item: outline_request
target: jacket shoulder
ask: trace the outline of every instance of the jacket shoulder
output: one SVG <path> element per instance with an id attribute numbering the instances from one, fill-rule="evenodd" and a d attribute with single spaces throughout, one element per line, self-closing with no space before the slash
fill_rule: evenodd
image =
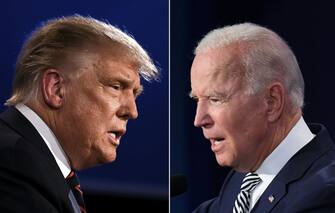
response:
<path id="1" fill-rule="evenodd" d="M 72 209 L 68 199 L 68 188 L 64 179 L 61 174 L 45 156 L 44 154 L 22 136 L 8 126 L 0 120 L 0 201 L 0 212 L 26 212 L 29 208 L 29 212 L 48 212 L 52 213 L 61 212 L 72 212 Z"/>

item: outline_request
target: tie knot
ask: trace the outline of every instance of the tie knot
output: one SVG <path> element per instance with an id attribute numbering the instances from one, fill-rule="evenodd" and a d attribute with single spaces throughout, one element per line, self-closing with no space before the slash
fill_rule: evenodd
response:
<path id="1" fill-rule="evenodd" d="M 77 185 L 79 185 L 79 181 L 77 176 L 75 172 L 75 171 L 72 170 L 68 176 L 66 177 L 66 181 L 68 182 L 71 187 L 71 188 Z"/>
<path id="2" fill-rule="evenodd" d="M 75 176 L 76 176 L 74 169 L 73 171 L 72 169 L 70 173 L 66 178 L 66 179 L 70 179 L 74 177 Z"/>
<path id="3" fill-rule="evenodd" d="M 261 182 L 261 178 L 255 173 L 247 173 L 243 180 L 241 187 L 241 191 L 246 191 L 250 192 Z"/>
<path id="4" fill-rule="evenodd" d="M 250 207 L 250 203 L 252 190 L 256 189 L 255 188 L 261 181 L 260 177 L 255 173 L 247 173 L 242 182 L 241 189 L 240 193 L 238 195 L 236 200 L 235 201 L 233 209 L 233 213 L 244 213 L 249 212 Z"/>

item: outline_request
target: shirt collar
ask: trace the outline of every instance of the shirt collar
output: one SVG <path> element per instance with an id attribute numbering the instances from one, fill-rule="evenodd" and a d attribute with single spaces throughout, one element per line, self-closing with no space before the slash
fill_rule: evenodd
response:
<path id="1" fill-rule="evenodd" d="M 64 151 L 58 141 L 56 137 L 52 131 L 42 119 L 31 109 L 25 105 L 23 104 L 18 104 L 14 107 L 19 111 L 29 120 L 38 132 L 43 139 L 49 149 L 54 157 L 65 179 L 68 175 L 69 175 L 71 171 L 71 167 L 70 166 L 69 161 Z"/>
<path id="2" fill-rule="evenodd" d="M 288 161 L 294 155 L 302 148 L 312 140 L 315 136 L 310 130 L 307 125 L 302 116 L 289 133 L 285 138 L 273 151 L 263 162 L 260 167 L 255 171 L 260 177 L 261 179 L 275 177 Z"/>

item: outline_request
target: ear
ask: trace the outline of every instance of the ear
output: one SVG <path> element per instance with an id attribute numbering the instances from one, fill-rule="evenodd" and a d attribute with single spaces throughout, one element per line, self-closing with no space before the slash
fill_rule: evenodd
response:
<path id="1" fill-rule="evenodd" d="M 284 107 L 284 100 L 285 102 L 284 93 L 284 88 L 281 82 L 276 82 L 274 83 L 273 83 L 268 87 L 266 100 L 267 104 L 267 110 L 268 120 L 269 122 L 273 122 L 279 119 L 282 114 Z"/>
<path id="2" fill-rule="evenodd" d="M 64 89 L 65 91 L 64 84 L 64 79 L 63 77 L 58 70 L 54 69 L 48 69 L 43 73 L 42 80 L 42 90 L 43 98 L 46 104 L 51 107 L 55 109 L 59 109 L 63 104 L 64 100 L 63 101 L 64 95 Z"/>

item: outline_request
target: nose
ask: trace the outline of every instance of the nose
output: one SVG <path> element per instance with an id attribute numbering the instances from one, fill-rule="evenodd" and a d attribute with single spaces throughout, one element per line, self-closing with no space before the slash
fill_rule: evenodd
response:
<path id="1" fill-rule="evenodd" d="M 194 126 L 199 127 L 209 128 L 209 127 L 213 125 L 213 121 L 211 118 L 211 117 L 208 112 L 208 107 L 204 102 L 198 101 L 197 106 L 196 113 L 194 121 Z"/>
<path id="2" fill-rule="evenodd" d="M 117 114 L 118 114 L 119 117 L 124 120 L 132 119 L 136 119 L 138 116 L 137 106 L 136 103 L 134 94 L 131 91 L 131 95 L 130 93 L 126 95 L 125 96 L 125 97 L 121 99 L 120 107 Z"/>

